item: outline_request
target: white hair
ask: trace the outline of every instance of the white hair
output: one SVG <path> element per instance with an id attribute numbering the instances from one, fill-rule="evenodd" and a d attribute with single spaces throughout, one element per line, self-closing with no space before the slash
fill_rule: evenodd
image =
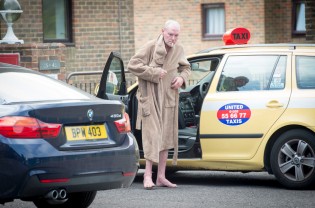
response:
<path id="1" fill-rule="evenodd" d="M 178 28 L 180 31 L 180 25 L 177 21 L 173 20 L 168 20 L 165 22 L 164 29 L 170 28 L 168 27 L 174 26 Z"/>

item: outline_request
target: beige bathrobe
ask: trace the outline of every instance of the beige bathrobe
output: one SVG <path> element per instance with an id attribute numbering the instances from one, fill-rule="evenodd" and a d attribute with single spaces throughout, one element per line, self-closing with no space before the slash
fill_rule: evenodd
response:
<path id="1" fill-rule="evenodd" d="M 142 129 L 142 140 L 143 144 L 144 158 L 157 163 L 159 162 L 159 152 L 165 150 L 174 148 L 173 164 L 176 164 L 178 155 L 178 113 L 179 91 L 171 88 L 171 83 L 175 76 L 181 76 L 184 80 L 183 88 L 184 88 L 191 71 L 190 70 L 190 65 L 185 56 L 183 48 L 180 44 L 176 44 L 167 53 L 162 34 L 158 38 L 158 39 L 150 41 L 139 50 L 131 59 L 128 65 L 128 70 L 136 76 L 138 77 L 139 87 L 137 92 L 138 104 L 137 122 L 136 127 L 138 129 Z M 167 74 L 161 79 L 160 78 L 161 69 L 167 70 Z"/>

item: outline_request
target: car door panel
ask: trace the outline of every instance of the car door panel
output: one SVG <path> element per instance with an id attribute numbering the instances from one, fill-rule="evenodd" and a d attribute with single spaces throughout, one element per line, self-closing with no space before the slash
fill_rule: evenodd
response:
<path id="1" fill-rule="evenodd" d="M 291 90 L 291 76 L 289 72 L 278 76 L 283 80 L 278 80 L 279 84 L 274 84 L 275 77 L 274 74 L 270 80 L 266 79 L 259 87 L 264 90 L 259 90 L 259 97 L 256 89 L 249 88 L 232 91 L 219 91 L 220 86 L 220 82 L 228 64 L 227 62 L 230 56 L 226 56 L 223 60 L 214 78 L 213 82 L 203 103 L 200 119 L 200 138 L 202 150 L 204 160 L 228 160 L 249 159 L 253 157 L 257 151 L 265 135 L 285 110 L 289 101 Z M 286 68 L 281 70 L 291 70 L 291 61 L 290 54 L 282 54 L 285 60 L 281 62 Z M 278 69 L 270 69 L 270 73 L 275 74 Z M 275 58 L 275 64 L 280 63 L 279 58 Z M 273 54 L 261 54 L 261 56 L 268 56 Z M 248 61 L 254 57 L 249 56 Z M 242 57 L 236 57 L 236 61 Z M 263 76 L 257 79 L 265 79 Z M 250 81 L 256 79 L 250 77 Z M 264 89 L 267 85 L 270 89 Z M 239 74 L 235 71 L 235 75 Z M 282 83 L 284 79 L 286 83 Z M 269 122 L 265 122 L 267 118 Z M 244 57 L 246 54 L 242 54 Z"/>

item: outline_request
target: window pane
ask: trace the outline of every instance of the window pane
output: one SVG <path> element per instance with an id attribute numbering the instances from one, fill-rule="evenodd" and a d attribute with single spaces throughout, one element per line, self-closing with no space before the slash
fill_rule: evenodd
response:
<path id="1" fill-rule="evenodd" d="M 203 36 L 204 38 L 215 39 L 221 39 L 225 31 L 225 10 L 224 3 L 218 3 L 214 4 L 202 4 L 202 26 Z"/>
<path id="2" fill-rule="evenodd" d="M 286 63 L 286 58 L 285 56 L 281 56 L 279 60 L 276 68 L 273 74 L 273 76 L 270 84 L 269 89 L 284 89 L 285 85 Z"/>
<path id="3" fill-rule="evenodd" d="M 296 61 L 296 66 L 297 80 L 297 84 L 300 89 L 315 89 L 315 72 L 314 68 L 315 64 L 315 57 L 299 56 L 297 56 Z"/>
<path id="4" fill-rule="evenodd" d="M 295 30 L 298 31 L 306 31 L 305 22 L 305 3 L 299 3 L 301 4 L 297 4 L 296 13 L 296 26 Z"/>
<path id="5" fill-rule="evenodd" d="M 114 57 L 111 63 L 108 76 L 107 75 L 106 89 L 106 93 L 117 95 L 120 89 L 120 85 L 122 81 L 122 78 L 121 71 L 123 67 L 121 64 L 121 60 L 115 57 Z"/>
<path id="6" fill-rule="evenodd" d="M 276 82 L 276 78 L 274 84 L 281 81 L 284 77 L 285 65 L 286 61 L 281 59 L 279 60 L 279 56 L 232 56 L 228 58 L 228 59 L 224 67 L 217 89 L 219 91 L 239 91 L 262 90 L 268 90 L 271 82 L 275 77 L 281 77 Z M 273 87 L 273 89 L 280 89 L 280 83 L 277 87 Z M 274 78 L 273 75 L 274 71 L 278 73 Z M 283 66 L 276 67 L 278 63 Z"/>
<path id="7" fill-rule="evenodd" d="M 197 83 L 201 80 L 211 72 L 215 71 L 220 61 L 220 59 L 218 58 L 213 58 L 213 59 L 197 61 L 192 62 L 191 65 L 191 74 L 189 77 L 188 83 L 186 83 L 186 87 L 195 85 Z"/>
<path id="8" fill-rule="evenodd" d="M 218 7 L 214 8 L 208 8 L 206 11 L 206 33 L 210 35 L 219 35 L 224 34 L 225 30 L 225 24 L 224 26 L 225 20 L 225 15 L 224 8 Z"/>
<path id="9" fill-rule="evenodd" d="M 68 23 L 66 12 L 67 14 L 67 5 L 66 7 L 67 0 L 53 0 L 55 1 L 47 0 L 43 0 L 43 18 L 44 38 L 45 40 L 50 39 L 69 39 L 69 35 L 67 31 L 67 21 Z"/>

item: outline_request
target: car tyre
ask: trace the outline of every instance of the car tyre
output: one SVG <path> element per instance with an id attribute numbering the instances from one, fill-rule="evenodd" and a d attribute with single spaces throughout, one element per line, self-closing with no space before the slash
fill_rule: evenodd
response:
<path id="1" fill-rule="evenodd" d="M 71 207 L 80 208 L 88 208 L 95 198 L 97 191 L 92 191 L 88 192 L 68 193 L 68 200 L 61 204 L 51 204 L 48 199 L 43 198 L 37 199 L 33 201 L 33 202 L 37 208 L 67 208 Z"/>
<path id="2" fill-rule="evenodd" d="M 306 189 L 315 183 L 315 136 L 308 131 L 300 129 L 295 130 L 291 130 L 284 133 L 280 136 L 274 144 L 271 151 L 270 160 L 271 167 L 274 174 L 277 179 L 281 184 L 287 188 L 292 189 Z"/>

